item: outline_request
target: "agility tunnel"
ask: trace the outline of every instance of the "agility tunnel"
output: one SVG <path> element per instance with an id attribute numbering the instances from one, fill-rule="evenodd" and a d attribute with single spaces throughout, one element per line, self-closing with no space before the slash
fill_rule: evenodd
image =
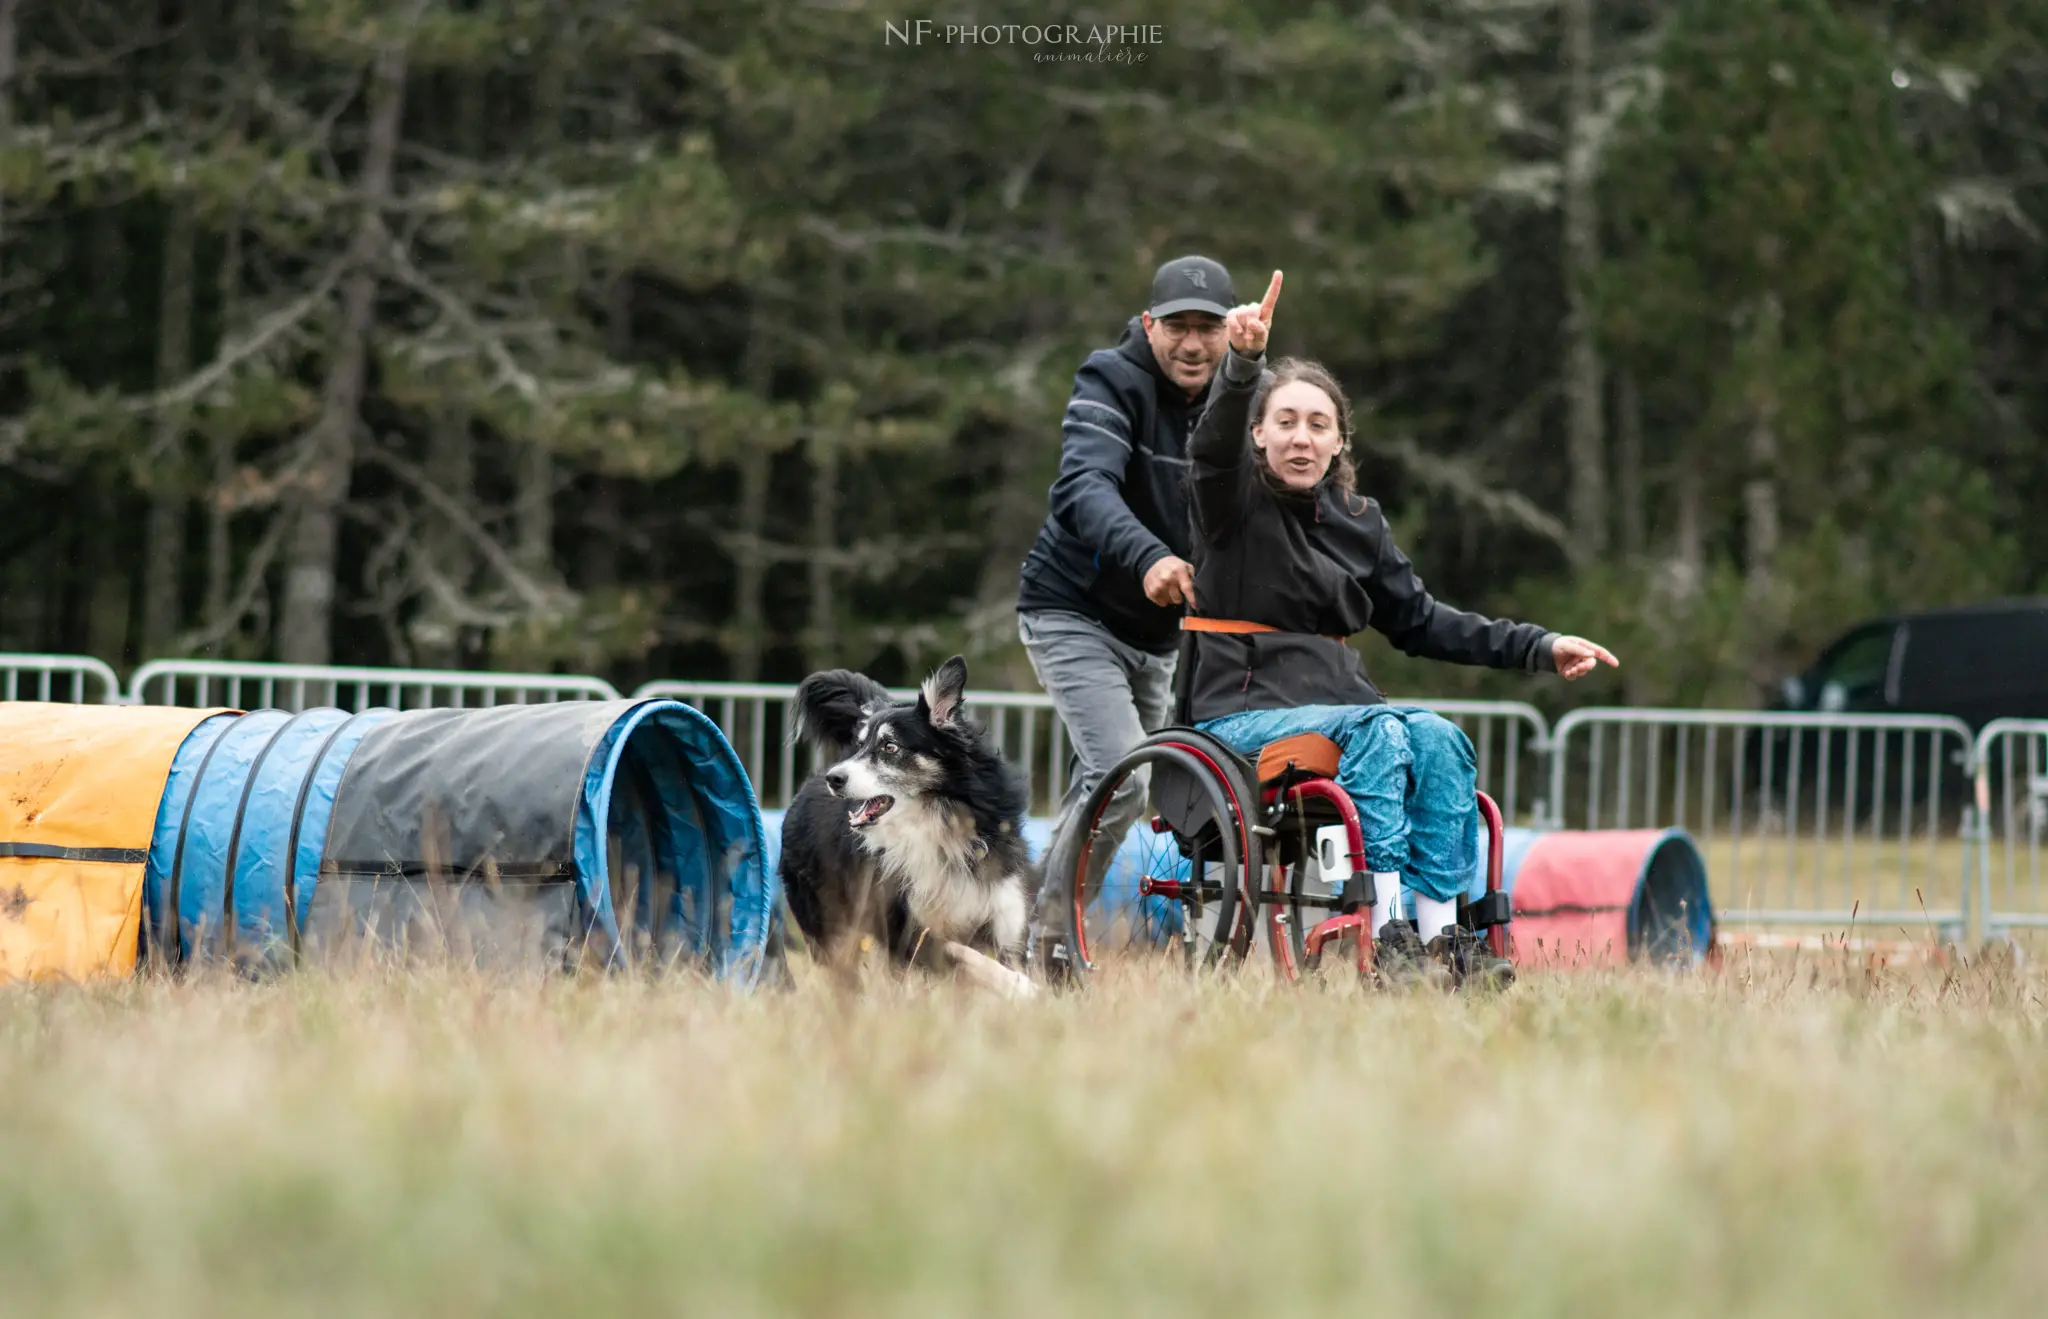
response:
<path id="1" fill-rule="evenodd" d="M 1663 965 L 1697 965 L 1712 952 L 1717 930 L 1704 861 L 1692 838 L 1682 830 L 1549 831 L 1510 827 L 1505 832 L 1502 883 L 1512 902 L 1514 955 L 1522 966 L 1579 969 L 1631 961 Z M 1104 879 L 1102 901 L 1143 911 L 1147 928 L 1160 937 L 1175 932 L 1182 914 L 1179 905 L 1137 895 L 1145 857 L 1158 858 L 1157 848 L 1146 850 L 1134 832 L 1120 847 Z M 1050 820 L 1028 818 L 1024 832 L 1035 861 L 1042 862 L 1050 840 Z M 781 812 L 765 813 L 771 871 L 780 850 Z M 1481 853 L 1468 896 L 1475 899 L 1486 892 L 1485 832 L 1481 829 Z M 1175 857 L 1176 873 L 1155 878 L 1186 878 L 1187 862 Z M 1413 901 L 1405 901 L 1404 914 L 1413 917 Z"/>
<path id="2" fill-rule="evenodd" d="M 99 970 L 116 973 L 139 957 L 160 968 L 219 960 L 253 972 L 308 960 L 335 961 L 388 950 L 495 965 L 695 965 L 751 985 L 765 966 L 778 898 L 753 788 L 721 730 L 689 706 L 665 699 L 421 710 L 193 711 L 111 707 L 41 707 L 45 735 L 69 718 L 97 721 L 99 758 L 118 762 L 145 731 L 155 737 L 156 758 L 131 770 L 131 814 L 150 816 L 146 835 L 129 823 L 122 846 L 136 859 L 134 892 L 107 890 L 96 927 L 123 901 L 135 909 L 129 946 L 115 941 Z M 10 771 L 37 761 L 36 732 L 0 706 L 0 753 Z"/>
<path id="3" fill-rule="evenodd" d="M 1551 831 L 1509 827 L 1505 832 L 1502 883 L 1512 900 L 1514 957 L 1522 966 L 1573 969 L 1637 962 L 1668 966 L 1697 966 L 1712 954 L 1717 932 L 1704 859 L 1690 835 L 1679 829 Z M 1482 857 L 1467 896 L 1476 898 L 1485 892 L 1484 832 L 1482 828 Z"/>

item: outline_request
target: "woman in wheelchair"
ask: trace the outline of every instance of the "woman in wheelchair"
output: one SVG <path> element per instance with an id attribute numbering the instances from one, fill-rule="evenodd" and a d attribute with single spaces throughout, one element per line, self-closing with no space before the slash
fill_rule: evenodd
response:
<path id="1" fill-rule="evenodd" d="M 1514 970 L 1457 921 L 1457 904 L 1476 869 L 1478 840 L 1475 751 L 1463 731 L 1429 710 L 1387 704 L 1346 639 L 1370 625 L 1407 655 L 1578 678 L 1616 657 L 1590 641 L 1457 610 L 1434 600 L 1396 545 L 1378 503 L 1359 494 L 1347 450 L 1352 422 L 1344 392 L 1321 365 L 1296 358 L 1265 364 L 1265 345 L 1283 279 L 1276 271 L 1263 301 L 1233 309 L 1227 320 L 1229 349 L 1211 400 L 1190 441 L 1196 537 L 1194 600 L 1183 626 L 1192 636 L 1184 655 L 1183 718 L 1248 756 L 1290 735 L 1320 734 L 1340 747 L 1337 782 L 1358 809 L 1376 894 L 1375 964 L 1386 981 L 1506 984 Z M 1415 898 L 1416 925 L 1394 919 L 1403 887 Z"/>

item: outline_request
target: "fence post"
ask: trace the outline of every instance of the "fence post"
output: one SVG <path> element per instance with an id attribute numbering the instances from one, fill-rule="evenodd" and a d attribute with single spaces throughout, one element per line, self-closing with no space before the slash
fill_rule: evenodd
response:
<path id="1" fill-rule="evenodd" d="M 1973 881 L 1966 872 L 1963 896 L 1965 938 L 1971 947 L 1981 947 L 1986 937 L 1989 919 L 1990 815 L 1990 795 L 1988 739 L 1996 736 L 1995 730 L 1988 727 L 1979 731 L 1970 743 L 1972 800 L 1963 820 L 1966 859 L 1974 853 L 1976 874 Z"/>
<path id="2" fill-rule="evenodd" d="M 1959 836 L 1963 853 L 1963 869 L 1960 898 L 1963 937 L 1973 947 L 1980 941 L 1984 915 L 1975 880 L 1982 868 L 1979 852 L 1981 845 L 1980 836 L 1985 831 L 1979 806 L 1985 795 L 1985 782 L 1980 773 L 1981 761 L 1977 754 L 1977 735 L 1973 733 L 1966 747 L 1966 778 L 1971 798 L 1964 808 L 1959 823 Z"/>
<path id="3" fill-rule="evenodd" d="M 1985 941 L 1996 936 L 2001 927 L 1992 903 L 1993 827 L 1991 772 L 1995 749 L 2004 738 L 2030 727 L 2024 720 L 2000 719 L 1988 723 L 1979 733 L 1973 747 L 1975 758 L 1975 802 L 1981 821 L 1977 850 L 1977 881 L 1974 887 L 1974 909 L 1982 915 L 1968 930 L 1973 946 L 1981 947 Z M 2015 823 L 2008 809 L 2002 820 L 2005 835 L 2002 850 L 2010 854 Z M 2012 785 L 2007 783 L 2006 792 L 2010 802 L 2013 792 Z M 2013 758 L 2007 755 L 2009 768 Z"/>
<path id="4" fill-rule="evenodd" d="M 1556 731 L 1541 734 L 1532 745 L 1532 751 L 1536 757 L 1544 786 L 1542 791 L 1536 794 L 1532 809 L 1532 827 L 1538 831 L 1562 829 L 1563 805 L 1558 796 L 1556 763 L 1559 740 Z"/>
<path id="5" fill-rule="evenodd" d="M 1567 828 L 1567 768 L 1570 734 L 1583 719 L 1579 710 L 1572 710 L 1561 717 L 1545 739 L 1543 754 L 1549 758 L 1548 802 L 1543 813 L 1547 827 L 1554 830 Z"/>
<path id="6" fill-rule="evenodd" d="M 1992 751 L 2000 734 L 1999 721 L 1994 721 L 1979 731 L 1976 741 L 1977 763 L 1974 790 L 1975 800 L 1982 822 L 1978 844 L 1978 899 L 1975 905 L 1988 925 L 1990 909 L 1992 855 L 1991 850 L 1992 829 L 1990 768 L 1992 761 Z M 2006 827 L 2010 830 L 2010 821 L 2006 820 Z"/>

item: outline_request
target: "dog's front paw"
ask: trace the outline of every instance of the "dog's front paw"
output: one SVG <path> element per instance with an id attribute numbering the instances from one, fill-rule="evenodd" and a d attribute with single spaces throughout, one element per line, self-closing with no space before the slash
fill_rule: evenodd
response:
<path id="1" fill-rule="evenodd" d="M 949 941 L 943 945 L 944 952 L 966 978 L 980 987 L 1014 1001 L 1036 998 L 1040 987 L 1023 973 L 963 944 Z"/>
<path id="2" fill-rule="evenodd" d="M 1040 986 L 1024 973 L 1011 969 L 1012 987 L 1007 996 L 1014 1001 L 1027 1001 L 1037 998 L 1042 992 Z"/>

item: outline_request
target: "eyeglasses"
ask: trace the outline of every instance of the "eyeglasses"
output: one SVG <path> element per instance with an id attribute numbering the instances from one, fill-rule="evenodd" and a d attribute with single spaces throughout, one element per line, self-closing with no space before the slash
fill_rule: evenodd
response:
<path id="1" fill-rule="evenodd" d="M 1155 321 L 1154 325 L 1171 341 L 1179 341 L 1192 333 L 1202 340 L 1214 340 L 1222 337 L 1226 330 L 1226 323 L 1219 319 L 1191 323 L 1184 320 L 1168 319 Z"/>

